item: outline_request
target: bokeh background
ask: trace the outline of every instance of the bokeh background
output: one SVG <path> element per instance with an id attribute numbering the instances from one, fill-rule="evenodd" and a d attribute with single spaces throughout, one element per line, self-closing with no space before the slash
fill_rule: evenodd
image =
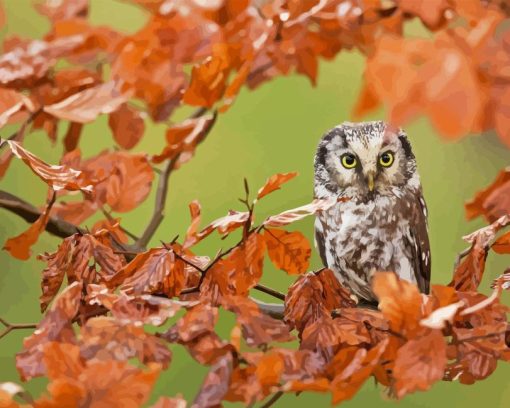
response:
<path id="1" fill-rule="evenodd" d="M 304 76 L 279 77 L 252 92 L 243 90 L 229 113 L 222 116 L 206 140 L 198 149 L 194 159 L 172 175 L 165 219 L 151 244 L 158 245 L 160 239 L 167 240 L 184 233 L 189 222 L 188 203 L 196 198 L 202 203 L 204 223 L 242 206 L 236 198 L 243 196 L 243 177 L 247 178 L 252 190 L 256 191 L 266 178 L 277 172 L 299 171 L 300 176 L 260 203 L 258 218 L 306 203 L 312 199 L 313 158 L 316 145 L 323 132 L 350 117 L 350 112 L 360 89 L 364 60 L 360 53 L 343 51 L 332 62 L 321 62 L 317 86 L 313 88 Z M 484 225 L 483 221 L 467 222 L 464 216 L 463 203 L 493 179 L 499 170 L 509 164 L 509 152 L 493 134 L 472 135 L 456 143 L 443 141 L 424 118 L 406 126 L 417 157 L 428 207 L 433 261 L 432 282 L 440 284 L 448 284 L 456 254 L 466 246 L 460 237 Z M 35 254 L 55 250 L 60 240 L 44 233 L 34 249 L 31 260 L 24 262 L 13 259 L 4 251 L 0 251 L 0 316 L 11 322 L 39 322 L 40 274 L 45 265 L 36 259 Z M 463 406 L 507 407 L 510 399 L 510 365 L 500 363 L 495 375 L 470 387 L 455 383 L 438 383 L 428 392 L 411 395 L 398 403 L 399 407 Z M 150 403 L 159 396 L 181 393 L 190 401 L 199 388 L 207 369 L 194 362 L 181 347 L 176 345 L 170 369 L 160 377 Z M 41 37 L 48 29 L 48 22 L 34 11 L 31 0 L 3 0 L 8 24 L 0 33 L 0 41 L 9 35 L 33 38 Z M 107 24 L 127 32 L 135 32 L 145 22 L 145 15 L 140 9 L 116 0 L 91 0 L 91 21 L 96 24 Z M 15 160 L 5 178 L 0 181 L 0 187 L 36 205 L 43 205 L 46 195 L 46 186 L 19 162 Z M 15 355 L 21 348 L 23 338 L 29 331 L 14 331 L 0 341 L 0 381 L 20 381 L 15 366 Z M 81 144 L 83 155 L 87 157 L 112 146 L 112 137 L 105 116 L 85 127 Z M 59 133 L 59 140 L 53 147 L 43 132 L 35 132 L 26 138 L 25 147 L 50 163 L 56 163 L 61 155 L 64 126 Z M 344 403 L 347 407 L 394 406 L 373 382 L 368 382 L 352 401 Z M 153 194 L 138 209 L 122 217 L 123 226 L 135 233 L 142 231 L 153 209 Z M 152 153 L 159 152 L 164 144 L 164 127 L 147 123 L 146 136 L 134 150 Z M 278 401 L 276 406 L 330 406 L 329 396 L 308 393 L 298 396 L 288 395 Z M 26 229 L 26 222 L 0 209 L 0 243 Z M 277 270 L 266 260 L 263 282 L 284 292 L 294 279 Z M 490 281 L 502 272 L 509 260 L 490 254 L 481 291 L 488 293 Z M 214 255 L 217 249 L 229 244 L 213 238 L 197 248 L 200 254 Z M 25 386 L 35 396 L 45 389 L 45 380 L 33 380 Z M 293 225 L 312 239 L 313 221 L 309 219 Z M 417 22 L 408 27 L 407 35 L 427 35 Z M 322 265 L 314 252 L 311 267 L 317 269 Z M 384 118 L 386 112 L 378 111 L 366 119 Z M 183 109 L 175 115 L 175 121 L 185 116 L 190 110 Z M 13 129 L 3 128 L 0 136 L 8 136 Z M 257 293 L 259 300 L 273 300 Z M 86 224 L 92 226 L 99 215 Z M 503 300 L 508 303 L 510 296 L 505 295 Z"/>

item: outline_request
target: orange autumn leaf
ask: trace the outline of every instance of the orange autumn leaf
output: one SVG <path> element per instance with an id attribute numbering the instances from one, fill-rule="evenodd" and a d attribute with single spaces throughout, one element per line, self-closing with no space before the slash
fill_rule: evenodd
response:
<path id="1" fill-rule="evenodd" d="M 474 198 L 469 201 L 465 204 L 466 218 L 470 220 L 482 215 L 490 222 L 494 222 L 500 217 L 508 213 L 510 209 L 510 202 L 508 198 L 510 195 L 510 169 L 503 169 L 489 186 L 476 194 Z"/>
<path id="2" fill-rule="evenodd" d="M 373 290 L 379 301 L 379 308 L 382 312 L 384 316 L 389 322 L 391 329 L 410 337 L 414 336 L 420 329 L 419 322 L 423 316 L 422 307 L 422 298 L 417 286 L 405 280 L 399 278 L 395 273 L 389 272 L 379 272 L 374 275 L 372 282 Z"/>
<path id="3" fill-rule="evenodd" d="M 442 334 L 439 330 L 429 330 L 417 338 L 410 340 L 398 350 L 393 370 L 395 379 L 395 388 L 398 399 L 407 394 L 419 390 L 424 391 L 429 389 L 434 383 L 442 379 L 447 362 L 446 348 L 446 344 Z"/>
<path id="4" fill-rule="evenodd" d="M 128 95 L 118 90 L 117 85 L 113 82 L 109 82 L 103 84 L 97 85 L 72 95 L 60 102 L 44 107 L 44 111 L 58 118 L 80 123 L 88 123 L 93 121 L 101 114 L 107 114 L 113 112 L 128 99 Z"/>
<path id="5" fill-rule="evenodd" d="M 146 371 L 123 362 L 111 361 L 86 361 L 81 358 L 78 347 L 74 345 L 52 342 L 44 347 L 44 362 L 47 367 L 52 381 L 48 386 L 49 396 L 44 396 L 36 402 L 36 406 L 47 407 L 56 407 L 73 402 L 73 406 L 89 405 L 96 407 L 121 405 L 130 408 L 137 408 L 148 399 L 153 386 L 159 375 L 160 369 L 158 365 L 154 365 Z"/>
<path id="6" fill-rule="evenodd" d="M 312 203 L 290 210 L 285 211 L 277 215 L 268 217 L 263 223 L 264 226 L 269 227 L 278 227 L 286 225 L 302 219 L 306 217 L 328 209 L 335 205 L 337 202 L 337 197 L 326 199 L 315 199 Z"/>
<path id="7" fill-rule="evenodd" d="M 289 232 L 277 229 L 266 229 L 264 233 L 264 238 L 266 242 L 269 256 L 276 268 L 281 269 L 291 275 L 305 273 L 308 269 L 311 253 L 310 245 L 306 237 L 301 232 Z"/>
<path id="8" fill-rule="evenodd" d="M 90 181 L 85 178 L 82 172 L 64 165 L 60 166 L 56 165 L 50 165 L 40 159 L 14 141 L 8 140 L 6 142 L 15 156 L 22 160 L 32 171 L 52 188 L 56 191 L 64 189 L 71 191 L 80 190 L 86 192 L 92 192 L 92 185 Z"/>
<path id="9" fill-rule="evenodd" d="M 140 141 L 144 134 L 145 128 L 144 118 L 140 112 L 129 105 L 125 103 L 118 107 L 118 109 L 109 114 L 108 123 L 113 135 L 114 139 L 119 145 L 121 147 L 128 150 L 133 148 Z"/>
<path id="10" fill-rule="evenodd" d="M 268 178 L 264 186 L 260 188 L 257 194 L 257 200 L 258 200 L 269 194 L 274 191 L 280 189 L 281 185 L 292 179 L 297 176 L 298 172 L 291 172 L 287 173 L 279 173 L 272 176 Z"/>
<path id="11" fill-rule="evenodd" d="M 55 200 L 55 194 L 52 190 L 52 196 L 44 211 L 34 223 L 23 233 L 15 237 L 7 239 L 3 247 L 6 250 L 14 257 L 21 260 L 26 260 L 30 258 L 31 252 L 30 248 L 36 243 L 40 235 L 45 229 L 49 219 L 51 210 Z"/>
<path id="12" fill-rule="evenodd" d="M 155 248 L 139 254 L 129 263 L 108 279 L 106 283 L 110 287 L 116 287 L 120 285 L 123 290 L 130 294 L 144 294 L 161 292 L 165 293 L 170 297 L 178 295 L 184 287 L 186 277 L 185 276 L 184 262 L 175 256 L 174 249 L 159 248 Z M 175 247 L 176 252 L 180 250 Z"/>
<path id="13" fill-rule="evenodd" d="M 167 145 L 160 154 L 153 157 L 152 160 L 156 163 L 160 163 L 165 160 L 172 160 L 178 157 L 178 161 L 175 165 L 178 167 L 191 159 L 198 144 L 201 143 L 215 122 L 217 116 L 215 115 L 208 115 L 193 119 L 189 119 L 168 129 L 166 133 L 166 137 Z"/>
<path id="14" fill-rule="evenodd" d="M 501 254 L 509 254 L 510 252 L 510 233 L 506 233 L 497 239 L 491 247 L 496 253 Z"/>
<path id="15" fill-rule="evenodd" d="M 500 229 L 510 224 L 510 215 L 504 215 L 488 226 L 480 229 L 464 237 L 464 240 L 471 244 L 471 248 L 465 257 L 455 269 L 453 278 L 449 285 L 460 291 L 476 291 L 482 279 L 485 268 L 485 262 L 490 248 L 495 239 L 496 235 Z"/>
<path id="16" fill-rule="evenodd" d="M 224 59 L 218 56 L 211 56 L 202 63 L 193 67 L 191 77 L 191 82 L 183 97 L 183 102 L 190 105 L 211 108 L 215 103 L 221 99 L 226 89 L 226 84 L 228 77 L 229 70 L 225 65 Z"/>

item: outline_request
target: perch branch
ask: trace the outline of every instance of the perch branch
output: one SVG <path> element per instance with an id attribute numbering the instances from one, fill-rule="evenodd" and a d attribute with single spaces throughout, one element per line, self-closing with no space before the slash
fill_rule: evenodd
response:
<path id="1" fill-rule="evenodd" d="M 0 191 L 0 208 L 3 208 L 19 216 L 29 223 L 33 223 L 40 217 L 41 213 L 35 206 L 12 194 L 5 191 Z M 51 215 L 46 226 L 46 231 L 60 238 L 65 238 L 72 235 L 77 232 L 85 233 L 85 230 L 59 218 Z"/>
<path id="2" fill-rule="evenodd" d="M 2 318 L 0 318 L 0 323 L 6 328 L 1 332 L 0 333 L 0 339 L 2 338 L 14 330 L 25 329 L 33 329 L 37 327 L 37 323 L 16 324 L 12 324 L 8 322 Z"/>

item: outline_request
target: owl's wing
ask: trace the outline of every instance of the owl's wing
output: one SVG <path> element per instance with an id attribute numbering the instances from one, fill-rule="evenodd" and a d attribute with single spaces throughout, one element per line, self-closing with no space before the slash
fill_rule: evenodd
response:
<path id="1" fill-rule="evenodd" d="M 428 235 L 427 222 L 427 208 L 421 192 L 412 198 L 411 208 L 410 229 L 410 248 L 414 265 L 414 271 L 416 276 L 416 280 L 419 288 L 422 293 L 428 293 L 430 288 L 431 260 L 430 247 Z"/>
<path id="2" fill-rule="evenodd" d="M 324 225 L 318 216 L 315 221 L 315 245 L 318 251 L 324 267 L 329 267 L 327 263 L 326 251 L 325 244 L 325 236 Z"/>

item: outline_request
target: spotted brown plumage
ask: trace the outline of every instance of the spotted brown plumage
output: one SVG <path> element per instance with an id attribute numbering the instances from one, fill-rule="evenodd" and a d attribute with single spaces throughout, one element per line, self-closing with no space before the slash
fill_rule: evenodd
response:
<path id="1" fill-rule="evenodd" d="M 424 294 L 429 292 L 431 261 L 427 227 L 427 210 L 416 165 L 416 160 L 405 132 L 400 129 L 393 128 L 381 121 L 374 122 L 352 123 L 346 122 L 328 131 L 320 141 L 315 158 L 315 177 L 314 192 L 316 198 L 342 197 L 338 204 L 318 215 L 315 224 L 315 242 L 324 265 L 333 270 L 340 282 L 351 290 L 361 300 L 372 302 L 376 300 L 371 288 L 371 277 L 375 271 L 393 271 L 402 278 L 415 283 Z"/>

